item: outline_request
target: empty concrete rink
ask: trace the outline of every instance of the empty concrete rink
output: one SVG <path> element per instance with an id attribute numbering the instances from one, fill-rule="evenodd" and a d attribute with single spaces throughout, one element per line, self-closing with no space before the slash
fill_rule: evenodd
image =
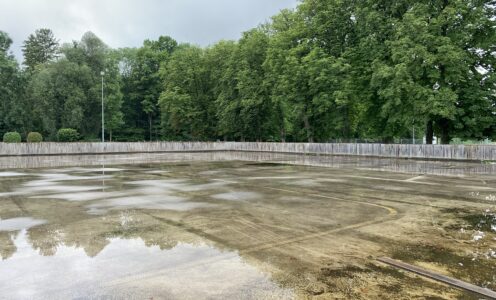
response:
<path id="1" fill-rule="evenodd" d="M 136 156 L 43 158 L 26 163 L 26 169 L 5 169 L 0 175 L 0 298 L 11 299 L 251 299 L 420 299 L 476 299 L 480 297 L 383 265 L 375 260 L 379 257 L 388 256 L 481 286 L 496 289 L 496 181 L 492 165 L 316 157 L 221 154 L 197 154 Z"/>

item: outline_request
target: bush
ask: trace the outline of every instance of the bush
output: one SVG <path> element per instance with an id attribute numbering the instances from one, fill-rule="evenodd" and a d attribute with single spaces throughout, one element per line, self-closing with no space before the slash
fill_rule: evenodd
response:
<path id="1" fill-rule="evenodd" d="M 80 137 L 78 132 L 77 131 L 77 130 L 69 128 L 62 128 L 64 129 L 60 129 L 57 134 L 57 138 L 59 142 L 74 142 L 78 141 Z"/>
<path id="2" fill-rule="evenodd" d="M 43 140 L 43 138 L 41 134 L 37 132 L 31 132 L 27 135 L 27 139 L 26 139 L 28 143 L 41 143 Z"/>
<path id="3" fill-rule="evenodd" d="M 4 134 L 3 138 L 3 142 L 6 143 L 21 143 L 21 135 L 17 132 L 8 132 Z"/>

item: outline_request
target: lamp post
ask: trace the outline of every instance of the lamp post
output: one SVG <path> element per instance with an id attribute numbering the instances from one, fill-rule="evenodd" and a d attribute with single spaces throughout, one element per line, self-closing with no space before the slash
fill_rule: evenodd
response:
<path id="1" fill-rule="evenodd" d="M 104 121 L 104 78 L 105 72 L 103 71 L 100 72 L 102 82 L 101 83 L 101 97 L 102 95 L 101 101 L 101 105 L 102 123 L 102 143 L 106 142 L 105 141 L 105 136 L 104 132 L 105 128 Z"/>

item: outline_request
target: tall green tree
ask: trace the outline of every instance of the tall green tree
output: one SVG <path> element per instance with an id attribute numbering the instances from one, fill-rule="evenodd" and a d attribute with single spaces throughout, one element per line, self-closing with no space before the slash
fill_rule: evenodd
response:
<path id="1" fill-rule="evenodd" d="M 222 70 L 223 74 L 219 74 L 215 77 L 221 88 L 217 90 L 216 103 L 218 108 L 217 113 L 219 120 L 219 131 L 222 135 L 241 140 L 267 140 L 273 136 L 272 112 L 269 92 L 265 84 L 265 71 L 263 67 L 267 52 L 269 37 L 261 27 L 244 33 L 238 45 L 223 43 L 211 49 L 211 52 L 222 52 L 225 58 L 224 63 L 220 62 L 217 66 L 217 71 Z"/>
<path id="2" fill-rule="evenodd" d="M 53 139 L 58 129 L 63 128 L 75 128 L 85 137 L 89 139 L 96 138 L 101 134 L 101 72 L 105 70 L 105 101 L 104 106 L 105 110 L 107 127 L 111 132 L 122 123 L 122 95 L 120 91 L 120 80 L 117 60 L 111 58 L 109 48 L 95 35 L 89 32 L 83 35 L 81 41 L 65 45 L 62 49 L 63 57 L 57 61 L 44 64 L 32 77 L 29 88 L 30 98 L 34 104 L 34 110 L 37 122 L 42 127 L 42 131 Z"/>
<path id="3" fill-rule="evenodd" d="M 22 74 L 14 57 L 9 51 L 13 41 L 6 32 L 0 31 L 0 134 L 10 131 L 18 131 L 25 135 L 30 128 L 31 118 L 29 104 L 24 97 L 26 77 Z"/>
<path id="4" fill-rule="evenodd" d="M 158 102 L 160 95 L 163 90 L 163 83 L 160 76 L 160 69 L 161 65 L 166 63 L 168 57 L 173 53 L 177 46 L 177 42 L 171 38 L 166 36 L 162 36 L 156 41 L 146 40 L 141 48 L 137 52 L 134 58 L 134 63 L 131 76 L 132 83 L 132 89 L 130 93 L 131 101 L 137 104 L 139 108 L 146 116 L 146 121 L 145 123 L 148 128 L 148 139 L 152 141 L 153 137 L 154 129 L 160 120 L 159 115 Z"/>
<path id="5" fill-rule="evenodd" d="M 166 138 L 175 138 L 191 140 L 203 140 L 215 137 L 215 128 L 211 127 L 216 116 L 211 109 L 214 102 L 211 91 L 211 83 L 208 71 L 205 67 L 204 50 L 198 47 L 187 45 L 182 45 L 173 53 L 168 62 L 161 71 L 163 81 L 165 85 L 165 91 L 161 94 L 159 103 L 160 107 L 163 132 Z"/>
<path id="6" fill-rule="evenodd" d="M 29 70 L 33 71 L 37 67 L 35 66 L 41 65 L 53 60 L 57 57 L 59 49 L 59 43 L 51 30 L 46 28 L 42 28 L 35 31 L 35 33 L 30 35 L 29 36 L 26 41 L 24 41 L 22 50 L 24 55 L 24 65 L 26 65 Z"/>
<path id="7" fill-rule="evenodd" d="M 121 90 L 122 81 L 120 69 L 120 58 L 119 53 L 110 49 L 106 55 L 104 79 L 104 101 L 105 123 L 105 127 L 108 133 L 108 137 L 111 142 L 113 139 L 113 135 L 116 130 L 120 130 L 125 123 L 123 111 L 123 94 Z"/>
<path id="8" fill-rule="evenodd" d="M 306 24 L 312 20 L 313 14 L 303 10 L 298 12 L 284 11 L 274 19 L 272 27 L 273 35 L 265 64 L 269 75 L 268 79 L 272 87 L 272 98 L 279 108 L 275 111 L 280 115 L 278 123 L 287 127 L 286 122 L 290 122 L 293 139 L 300 141 L 305 140 L 309 142 L 324 141 L 332 137 L 343 136 L 350 126 L 342 124 L 348 119 L 341 116 L 349 114 L 346 97 L 347 74 L 350 67 L 344 58 L 335 56 L 321 46 L 319 39 L 310 31 L 311 27 Z M 346 126 L 345 130 L 339 129 Z M 344 106 L 344 110 L 339 106 Z"/>
<path id="9" fill-rule="evenodd" d="M 101 133 L 101 72 L 105 71 L 105 108 L 107 135 L 111 139 L 136 141 L 162 139 L 193 140 L 290 141 L 324 142 L 329 140 L 362 138 L 391 142 L 413 137 L 413 132 L 425 132 L 427 142 L 431 143 L 435 135 L 447 144 L 454 137 L 475 139 L 496 138 L 496 84 L 494 75 L 496 34 L 496 3 L 492 0 L 414 0 L 381 1 L 303 0 L 295 10 L 282 10 L 269 22 L 244 33 L 238 41 L 223 41 L 206 48 L 182 44 L 165 35 L 154 41 L 146 40 L 140 48 L 112 50 L 92 33 L 85 34 L 82 39 L 62 46 L 59 59 L 55 59 L 57 43 L 50 30 L 39 30 L 28 38 L 24 46 L 27 68 L 22 71 L 9 51 L 12 40 L 4 33 L 0 33 L 0 131 L 17 130 L 24 133 L 30 130 L 43 131 L 50 139 L 59 127 L 75 127 L 88 139 L 96 139 Z"/>
<path id="10" fill-rule="evenodd" d="M 376 64 L 375 79 L 380 97 L 384 99 L 382 113 L 388 115 L 388 122 L 397 119 L 396 123 L 406 122 L 411 124 L 414 120 L 425 124 L 427 140 L 431 144 L 434 134 L 440 136 L 442 143 L 448 144 L 454 136 L 481 138 L 485 129 L 494 124 L 494 82 L 492 77 L 494 56 L 495 32 L 494 5 L 487 1 L 439 0 L 441 1 L 417 1 L 413 2 L 394 27 L 394 32 L 387 44 L 390 50 L 388 59 Z"/>
<path id="11" fill-rule="evenodd" d="M 207 49 L 205 56 L 206 62 L 206 67 L 210 72 L 210 77 L 213 81 L 212 88 L 213 97 L 215 102 L 211 106 L 213 110 L 212 115 L 215 115 L 215 120 L 218 120 L 215 126 L 217 134 L 225 140 L 231 140 L 239 138 L 242 127 L 241 123 L 238 118 L 240 112 L 239 93 L 237 86 L 238 80 L 236 75 L 237 71 L 237 54 L 238 44 L 233 41 L 222 41 Z"/>

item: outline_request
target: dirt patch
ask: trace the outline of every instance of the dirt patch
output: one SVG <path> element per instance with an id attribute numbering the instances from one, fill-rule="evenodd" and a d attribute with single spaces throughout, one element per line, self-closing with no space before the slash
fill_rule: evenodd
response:
<path id="1" fill-rule="evenodd" d="M 447 270 L 450 274 L 448 274 L 458 279 L 466 281 L 473 284 L 491 289 L 496 289 L 496 259 L 483 257 L 477 257 L 474 253 L 470 253 L 463 255 L 456 253 L 449 249 L 442 246 L 426 244 L 410 245 L 397 248 L 393 251 L 392 258 L 412 264 L 427 263 L 426 265 L 432 264 L 431 269 Z"/>
<path id="2" fill-rule="evenodd" d="M 468 294 L 449 287 L 397 269 L 374 262 L 363 266 L 349 265 L 339 268 L 322 268 L 319 276 L 318 281 L 325 284 L 325 288 L 321 288 L 320 291 L 326 291 L 319 294 L 321 299 L 383 299 L 384 295 L 388 295 L 389 299 L 472 299 L 479 299 L 474 295 Z"/>
<path id="3" fill-rule="evenodd" d="M 444 209 L 443 212 L 447 214 L 453 215 L 455 219 L 458 219 L 459 223 L 446 227 L 451 230 L 468 229 L 477 230 L 485 232 L 496 232 L 496 212 L 489 210 L 489 209 L 481 213 L 472 211 L 465 209 L 461 209 L 451 208 L 449 209 Z"/>

